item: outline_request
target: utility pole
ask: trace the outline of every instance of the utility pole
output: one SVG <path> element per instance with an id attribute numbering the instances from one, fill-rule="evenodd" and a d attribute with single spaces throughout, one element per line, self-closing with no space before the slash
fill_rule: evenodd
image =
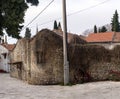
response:
<path id="1" fill-rule="evenodd" d="M 69 65 L 67 51 L 67 23 L 66 10 L 66 0 L 63 0 L 63 50 L 64 64 L 64 85 L 67 85 L 69 82 Z"/>

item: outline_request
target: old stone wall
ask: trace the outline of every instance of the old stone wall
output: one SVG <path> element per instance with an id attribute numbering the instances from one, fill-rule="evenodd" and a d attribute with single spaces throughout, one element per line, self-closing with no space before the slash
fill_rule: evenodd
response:
<path id="1" fill-rule="evenodd" d="M 63 83 L 63 42 L 61 36 L 60 36 L 49 30 L 44 30 L 40 31 L 34 38 L 30 39 L 31 40 L 23 39 L 19 40 L 14 50 L 11 54 L 12 58 L 11 67 L 11 71 L 10 73 L 12 77 L 15 77 L 26 81 L 31 84 L 58 84 Z M 86 45 L 76 44 L 69 44 L 68 51 L 68 56 L 70 68 L 70 82 L 76 84 L 76 83 L 80 83 L 92 81 L 111 80 L 120 80 L 120 46 L 113 47 L 115 48 L 111 50 L 106 49 L 102 46 L 93 45 L 89 45 L 85 44 Z"/>
<path id="2" fill-rule="evenodd" d="M 113 42 L 103 43 L 105 42 L 101 43 L 87 43 L 90 45 L 97 45 L 105 47 L 105 48 L 110 50 L 114 49 L 115 46 L 120 45 L 119 41 L 118 43 L 116 42 L 111 43 Z"/>
<path id="3" fill-rule="evenodd" d="M 100 81 L 103 80 L 101 81 L 106 80 L 120 80 L 120 65 L 118 65 L 113 62 L 96 62 L 95 64 L 95 62 L 92 64 L 91 65 L 89 68 L 89 73 L 91 76 L 93 81 Z"/>
<path id="4" fill-rule="evenodd" d="M 10 73 L 10 75 L 13 77 L 20 78 L 18 79 L 26 80 L 27 78 L 27 74 L 26 74 L 28 66 L 27 68 L 27 44 L 28 40 L 24 39 L 20 39 L 22 40 L 19 40 L 14 50 L 13 51 L 12 53 L 11 51 L 11 64 L 10 62 L 11 65 L 10 70 L 11 68 Z"/>
<path id="5" fill-rule="evenodd" d="M 49 31 L 46 31 L 45 34 L 41 32 L 41 33 L 37 35 L 37 37 L 33 39 L 30 43 L 31 46 L 30 51 L 30 58 L 31 56 L 30 62 L 30 66 L 31 64 L 30 68 L 31 74 L 30 78 L 28 82 L 32 84 L 53 84 L 62 83 L 63 81 L 63 62 L 62 39 L 61 37 L 54 33 Z"/>
<path id="6" fill-rule="evenodd" d="M 87 45 L 81 46 L 83 45 L 75 45 L 69 48 L 69 55 L 70 66 L 70 70 L 71 82 L 76 83 L 86 82 L 90 81 L 94 81 L 109 80 L 120 80 L 120 50 L 120 46 L 117 46 L 112 50 L 105 49 L 103 46 Z"/>

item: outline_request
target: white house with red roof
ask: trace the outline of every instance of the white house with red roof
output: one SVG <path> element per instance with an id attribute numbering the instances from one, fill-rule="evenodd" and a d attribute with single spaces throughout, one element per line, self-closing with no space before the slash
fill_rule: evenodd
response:
<path id="1" fill-rule="evenodd" d="M 10 53 L 13 49 L 15 46 L 15 44 L 7 44 L 7 42 L 0 42 L 0 73 L 1 71 L 4 72 L 9 72 L 10 70 L 10 66 L 9 64 L 10 60 Z"/>
<path id="2" fill-rule="evenodd" d="M 89 37 L 86 37 L 86 41 L 90 44 L 101 45 L 105 47 L 105 48 L 109 48 L 109 49 L 113 48 L 117 45 L 120 45 L 120 32 L 106 32 L 102 33 L 92 33 L 87 36 Z"/>

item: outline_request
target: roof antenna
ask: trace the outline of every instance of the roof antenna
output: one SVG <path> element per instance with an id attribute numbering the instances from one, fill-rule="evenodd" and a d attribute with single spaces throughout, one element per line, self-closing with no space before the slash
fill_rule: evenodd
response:
<path id="1" fill-rule="evenodd" d="M 5 44 L 7 44 L 7 35 L 5 35 Z"/>
<path id="2" fill-rule="evenodd" d="M 36 35 L 38 32 L 38 25 L 36 23 Z"/>

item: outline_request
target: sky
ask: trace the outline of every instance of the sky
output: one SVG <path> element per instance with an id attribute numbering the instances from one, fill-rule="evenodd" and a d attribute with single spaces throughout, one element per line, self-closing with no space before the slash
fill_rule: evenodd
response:
<path id="1" fill-rule="evenodd" d="M 70 32 L 76 34 L 81 35 L 85 30 L 90 29 L 94 27 L 94 25 L 101 26 L 105 25 L 106 24 L 110 24 L 114 13 L 115 13 L 115 10 L 117 10 L 120 17 L 120 0 L 66 0 L 67 21 L 67 28 L 68 32 Z M 26 28 L 26 26 L 30 28 L 31 30 L 32 36 L 36 34 L 36 28 L 38 27 L 39 32 L 42 29 L 47 28 L 53 30 L 54 19 L 55 20 L 57 20 L 57 22 L 61 22 L 61 26 L 63 24 L 62 21 L 62 0 L 54 0 L 50 6 L 44 11 L 30 24 L 29 24 L 33 18 L 35 18 L 49 3 L 53 0 L 39 0 L 39 5 L 37 6 L 31 6 L 29 3 L 29 7 L 25 13 L 25 17 L 24 18 L 25 22 L 23 24 Z M 23 28 L 21 32 L 21 36 L 24 36 L 25 32 L 25 28 Z M 16 40 L 10 39 L 7 41 L 11 43 L 16 42 Z"/>

